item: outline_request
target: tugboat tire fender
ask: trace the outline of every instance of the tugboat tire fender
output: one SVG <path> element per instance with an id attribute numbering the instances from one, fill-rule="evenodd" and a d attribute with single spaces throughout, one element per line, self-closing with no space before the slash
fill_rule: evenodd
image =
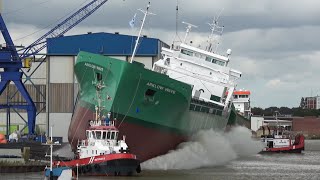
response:
<path id="1" fill-rule="evenodd" d="M 94 167 L 96 171 L 100 171 L 101 168 L 99 164 L 95 164 Z"/>
<path id="2" fill-rule="evenodd" d="M 86 165 L 88 166 L 85 166 L 85 171 L 87 172 L 91 172 L 91 170 L 92 170 L 90 165 Z"/>
<path id="3" fill-rule="evenodd" d="M 84 174 L 86 173 L 86 170 L 84 166 L 81 166 L 80 168 L 80 172 Z"/>
<path id="4" fill-rule="evenodd" d="M 140 163 L 136 169 L 136 172 L 139 173 L 141 172 L 141 168 Z"/>

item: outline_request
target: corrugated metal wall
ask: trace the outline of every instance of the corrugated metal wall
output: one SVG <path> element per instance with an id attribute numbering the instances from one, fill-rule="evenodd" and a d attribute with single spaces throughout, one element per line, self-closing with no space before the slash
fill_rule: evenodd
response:
<path id="1" fill-rule="evenodd" d="M 51 83 L 49 86 L 49 103 L 50 101 L 49 108 L 49 112 L 52 113 L 71 113 L 73 112 L 74 96 L 74 84 L 70 83 Z"/>
<path id="2" fill-rule="evenodd" d="M 41 112 L 45 112 L 45 105 L 46 89 L 46 85 L 43 85 L 39 84 L 34 86 L 30 84 L 25 84 L 25 86 L 30 95 L 34 102 L 38 112 L 41 111 Z M 0 104 L 6 104 L 7 102 L 7 97 L 8 95 L 11 97 L 10 102 L 12 102 L 11 104 L 19 105 L 23 105 L 27 103 L 26 102 L 22 95 L 18 92 L 16 86 L 13 84 L 9 84 L 11 85 L 8 85 L 0 97 Z M 5 109 L 1 109 L 1 112 L 7 111 Z M 21 112 L 25 110 L 23 110 L 18 110 L 18 112 Z"/>

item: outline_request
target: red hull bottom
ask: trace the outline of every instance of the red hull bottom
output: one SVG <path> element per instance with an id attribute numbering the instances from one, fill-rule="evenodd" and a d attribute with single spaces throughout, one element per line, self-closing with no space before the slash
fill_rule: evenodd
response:
<path id="1" fill-rule="evenodd" d="M 78 172 L 79 175 L 97 176 L 101 175 L 105 176 L 116 175 L 126 175 L 126 176 L 141 172 L 140 161 L 136 159 L 135 155 L 127 153 L 121 153 L 117 154 L 112 154 L 90 157 L 81 159 L 77 159 L 69 161 L 57 161 L 53 164 L 56 168 L 65 167 L 73 168 L 72 169 L 74 173 Z"/>
<path id="2" fill-rule="evenodd" d="M 138 159 L 142 162 L 157 156 L 165 154 L 170 150 L 175 149 L 178 144 L 187 140 L 187 136 L 178 135 L 173 132 L 163 131 L 155 128 L 151 128 L 129 122 L 125 120 L 118 128 L 120 132 L 120 137 L 125 134 L 126 138 L 126 142 L 130 148 L 130 152 L 136 155 Z M 81 107 L 77 107 L 74 114 L 69 127 L 69 141 L 74 151 L 77 145 L 78 140 L 85 139 L 85 131 L 89 125 L 88 119 L 92 119 L 94 113 L 88 109 Z"/>
<path id="3" fill-rule="evenodd" d="M 304 149 L 304 136 L 300 134 L 297 134 L 295 138 L 295 144 L 287 147 L 272 148 L 267 148 L 265 149 L 261 152 L 259 153 L 301 153 Z"/>
<path id="4" fill-rule="evenodd" d="M 271 150 L 265 150 L 260 152 L 260 154 L 269 153 L 301 153 L 304 149 L 305 148 L 291 149 L 285 149 L 281 150 L 274 148 Z"/>

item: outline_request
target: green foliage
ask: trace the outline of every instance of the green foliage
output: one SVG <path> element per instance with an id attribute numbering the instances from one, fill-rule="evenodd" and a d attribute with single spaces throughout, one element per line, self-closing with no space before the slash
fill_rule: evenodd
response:
<path id="1" fill-rule="evenodd" d="M 275 115 L 276 110 L 277 111 L 281 114 L 284 115 L 301 116 L 299 117 L 310 116 L 320 116 L 320 108 L 319 110 L 313 109 L 304 109 L 300 107 L 292 107 L 294 108 L 283 107 L 277 108 L 279 107 L 270 107 L 263 109 L 259 107 L 253 107 L 251 110 L 252 114 L 254 115 L 267 116 L 271 116 Z"/>

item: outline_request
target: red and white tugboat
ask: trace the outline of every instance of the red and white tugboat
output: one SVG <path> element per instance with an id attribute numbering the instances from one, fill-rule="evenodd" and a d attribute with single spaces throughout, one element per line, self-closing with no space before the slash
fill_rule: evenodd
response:
<path id="1" fill-rule="evenodd" d="M 71 167 L 74 173 L 78 173 L 80 175 L 131 175 L 136 172 L 141 173 L 140 162 L 136 157 L 136 155 L 130 153 L 127 145 L 125 141 L 125 135 L 120 141 L 118 138 L 119 131 L 114 125 L 115 121 L 110 121 L 106 124 L 101 120 L 90 121 L 90 127 L 86 131 L 86 135 L 87 139 L 80 141 L 78 147 L 78 158 L 70 161 L 56 161 L 52 164 L 56 167 Z"/>
<path id="2" fill-rule="evenodd" d="M 89 126 L 86 130 L 86 139 L 79 141 L 78 143 L 76 155 L 78 158 L 73 160 L 67 161 L 56 161 L 52 164 L 56 167 L 54 168 L 68 167 L 72 168 L 73 172 L 80 175 L 131 175 L 136 172 L 139 173 L 141 172 L 140 162 L 135 155 L 130 153 L 129 148 L 125 141 L 125 136 L 123 136 L 121 140 L 118 140 L 119 130 L 115 127 L 116 119 L 112 120 L 110 119 L 111 113 L 109 112 L 106 117 L 102 115 L 102 110 L 104 109 L 101 105 L 102 100 L 101 91 L 104 87 L 100 80 L 98 83 L 94 83 L 96 87 L 97 101 L 98 104 L 95 108 L 96 111 L 94 120 L 89 120 Z"/>
<path id="3" fill-rule="evenodd" d="M 277 115 L 276 114 L 276 119 L 275 121 L 277 124 L 271 135 L 270 131 L 270 127 L 267 127 L 269 131 L 268 135 L 263 134 L 262 136 L 261 134 L 261 141 L 265 143 L 265 148 L 260 152 L 263 153 L 301 153 L 304 148 L 304 142 L 305 138 L 302 134 L 298 134 L 294 135 L 291 130 L 286 130 L 283 127 L 279 126 L 279 121 L 281 121 L 277 119 Z"/>

